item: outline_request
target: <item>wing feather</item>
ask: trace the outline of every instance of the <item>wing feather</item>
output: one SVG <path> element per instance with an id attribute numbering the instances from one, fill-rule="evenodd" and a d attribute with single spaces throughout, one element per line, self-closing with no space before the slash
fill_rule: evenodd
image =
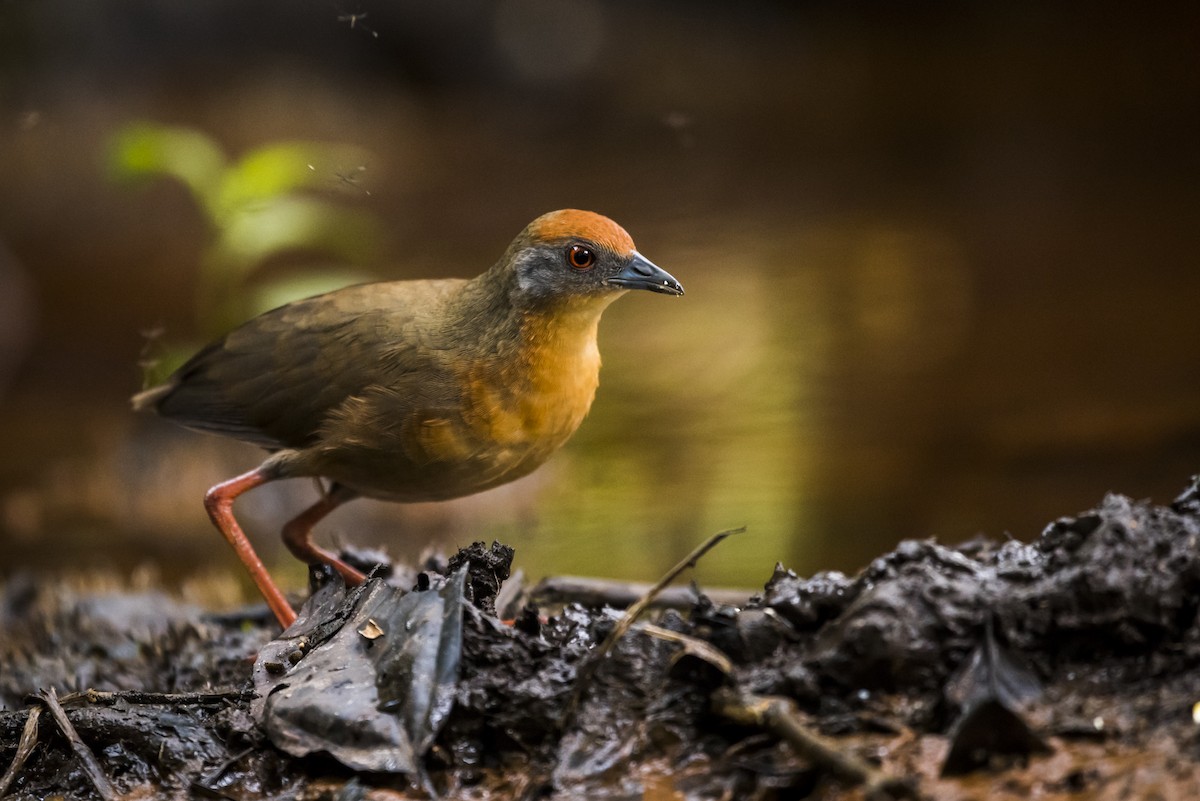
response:
<path id="1" fill-rule="evenodd" d="M 272 449 L 301 448 L 311 444 L 331 412 L 351 397 L 362 394 L 385 374 L 392 380 L 405 373 L 421 372 L 430 358 L 428 342 L 438 336 L 438 310 L 466 282 L 459 280 L 389 282 L 355 286 L 289 304 L 254 318 L 196 354 L 163 385 L 137 395 L 134 406 L 155 408 L 159 414 L 195 429 L 230 436 Z"/>

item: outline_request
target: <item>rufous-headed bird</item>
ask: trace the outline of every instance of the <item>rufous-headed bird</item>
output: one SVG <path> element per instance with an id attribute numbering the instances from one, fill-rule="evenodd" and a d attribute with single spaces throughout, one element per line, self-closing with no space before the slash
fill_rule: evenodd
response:
<path id="1" fill-rule="evenodd" d="M 280 624 L 286 628 L 297 616 L 264 567 L 231 511 L 236 497 L 278 478 L 317 477 L 332 482 L 320 500 L 283 526 L 282 539 L 294 555 L 310 564 L 326 563 L 352 585 L 364 580 L 363 574 L 311 540 L 313 526 L 338 506 L 358 496 L 405 502 L 443 500 L 473 494 L 525 476 L 546 461 L 576 430 L 591 406 L 598 383 L 597 325 L 606 306 L 631 288 L 682 296 L 680 282 L 642 256 L 625 230 L 606 217 L 586 211 L 560 210 L 538 217 L 519 234 L 496 264 L 474 279 L 409 280 L 356 285 L 295 302 L 257 316 L 194 355 L 163 384 L 135 395 L 132 403 L 191 428 L 261 444 L 271 455 L 257 468 L 211 487 L 204 500 L 209 516 L 241 558 Z"/>

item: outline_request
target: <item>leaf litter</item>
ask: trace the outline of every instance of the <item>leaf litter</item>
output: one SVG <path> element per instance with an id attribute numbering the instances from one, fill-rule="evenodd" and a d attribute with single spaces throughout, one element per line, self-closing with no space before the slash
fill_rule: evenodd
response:
<path id="1" fill-rule="evenodd" d="M 44 713 L 29 733 L 28 721 L 54 695 L 77 738 L 118 793 L 162 797 L 262 798 L 853 799 L 868 797 L 1102 799 L 1200 797 L 1200 730 L 1191 713 L 1200 696 L 1200 484 L 1196 479 L 1180 498 L 1165 507 L 1110 494 L 1093 510 L 1053 522 L 1033 543 L 979 539 L 952 547 L 929 541 L 906 541 L 852 577 L 830 572 L 803 578 L 778 565 L 760 593 L 741 606 L 715 603 L 700 593 L 689 609 L 664 611 L 613 640 L 607 659 L 592 660 L 622 618 L 619 610 L 564 601 L 539 609 L 537 596 L 505 589 L 513 553 L 507 546 L 475 544 L 453 556 L 348 589 L 322 575 L 298 625 L 281 638 L 259 608 L 217 615 L 156 593 L 87 596 L 18 576 L 8 579 L 0 599 L 0 785 L 14 798 L 101 797 L 77 746 Z M 511 623 L 495 617 L 496 595 L 523 598 Z M 730 700 L 746 709 L 773 709 L 771 719 L 730 713 Z M 802 745 L 811 734 L 835 755 L 810 754 Z M 870 770 L 871 780 L 837 767 L 838 760 Z"/>

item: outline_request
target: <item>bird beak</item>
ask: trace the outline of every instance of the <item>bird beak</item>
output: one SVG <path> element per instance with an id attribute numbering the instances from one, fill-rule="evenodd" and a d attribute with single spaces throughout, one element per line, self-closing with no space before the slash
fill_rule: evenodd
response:
<path id="1" fill-rule="evenodd" d="M 630 289 L 643 289 L 676 296 L 684 295 L 683 287 L 674 277 L 648 260 L 635 250 L 629 260 L 620 272 L 605 280 L 608 284 Z"/>

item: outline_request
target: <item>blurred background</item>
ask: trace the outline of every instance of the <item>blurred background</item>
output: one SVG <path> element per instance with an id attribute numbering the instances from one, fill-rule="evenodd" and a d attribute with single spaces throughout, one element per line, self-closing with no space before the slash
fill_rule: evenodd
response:
<path id="1" fill-rule="evenodd" d="M 247 316 L 289 298 L 364 279 L 477 275 L 532 217 L 558 207 L 595 209 L 624 224 L 645 254 L 683 281 L 685 299 L 635 293 L 610 308 L 601 327 L 602 383 L 590 417 L 566 449 L 526 481 L 458 502 L 408 507 L 357 500 L 320 527 L 322 539 L 384 546 L 400 558 L 477 539 L 507 541 L 531 578 L 558 572 L 653 579 L 710 532 L 746 524 L 750 531 L 707 557 L 698 574 L 708 584 L 761 586 L 777 560 L 801 572 L 858 569 L 903 538 L 1033 537 L 1053 518 L 1090 507 L 1109 490 L 1169 502 L 1200 464 L 1200 6 L 1090 6 L 1086 17 L 1036 4 L 841 4 L 640 0 L 312 0 L 307 2 L 0 0 L 0 573 L 151 569 L 172 582 L 200 573 L 235 575 L 236 560 L 208 523 L 200 499 L 211 484 L 257 465 L 258 449 L 186 431 L 128 409 L 146 368 L 159 371 Z M 301 586 L 304 572 L 279 546 L 278 527 L 316 496 L 302 480 L 260 489 L 238 502 L 243 525 L 288 586 Z"/>

